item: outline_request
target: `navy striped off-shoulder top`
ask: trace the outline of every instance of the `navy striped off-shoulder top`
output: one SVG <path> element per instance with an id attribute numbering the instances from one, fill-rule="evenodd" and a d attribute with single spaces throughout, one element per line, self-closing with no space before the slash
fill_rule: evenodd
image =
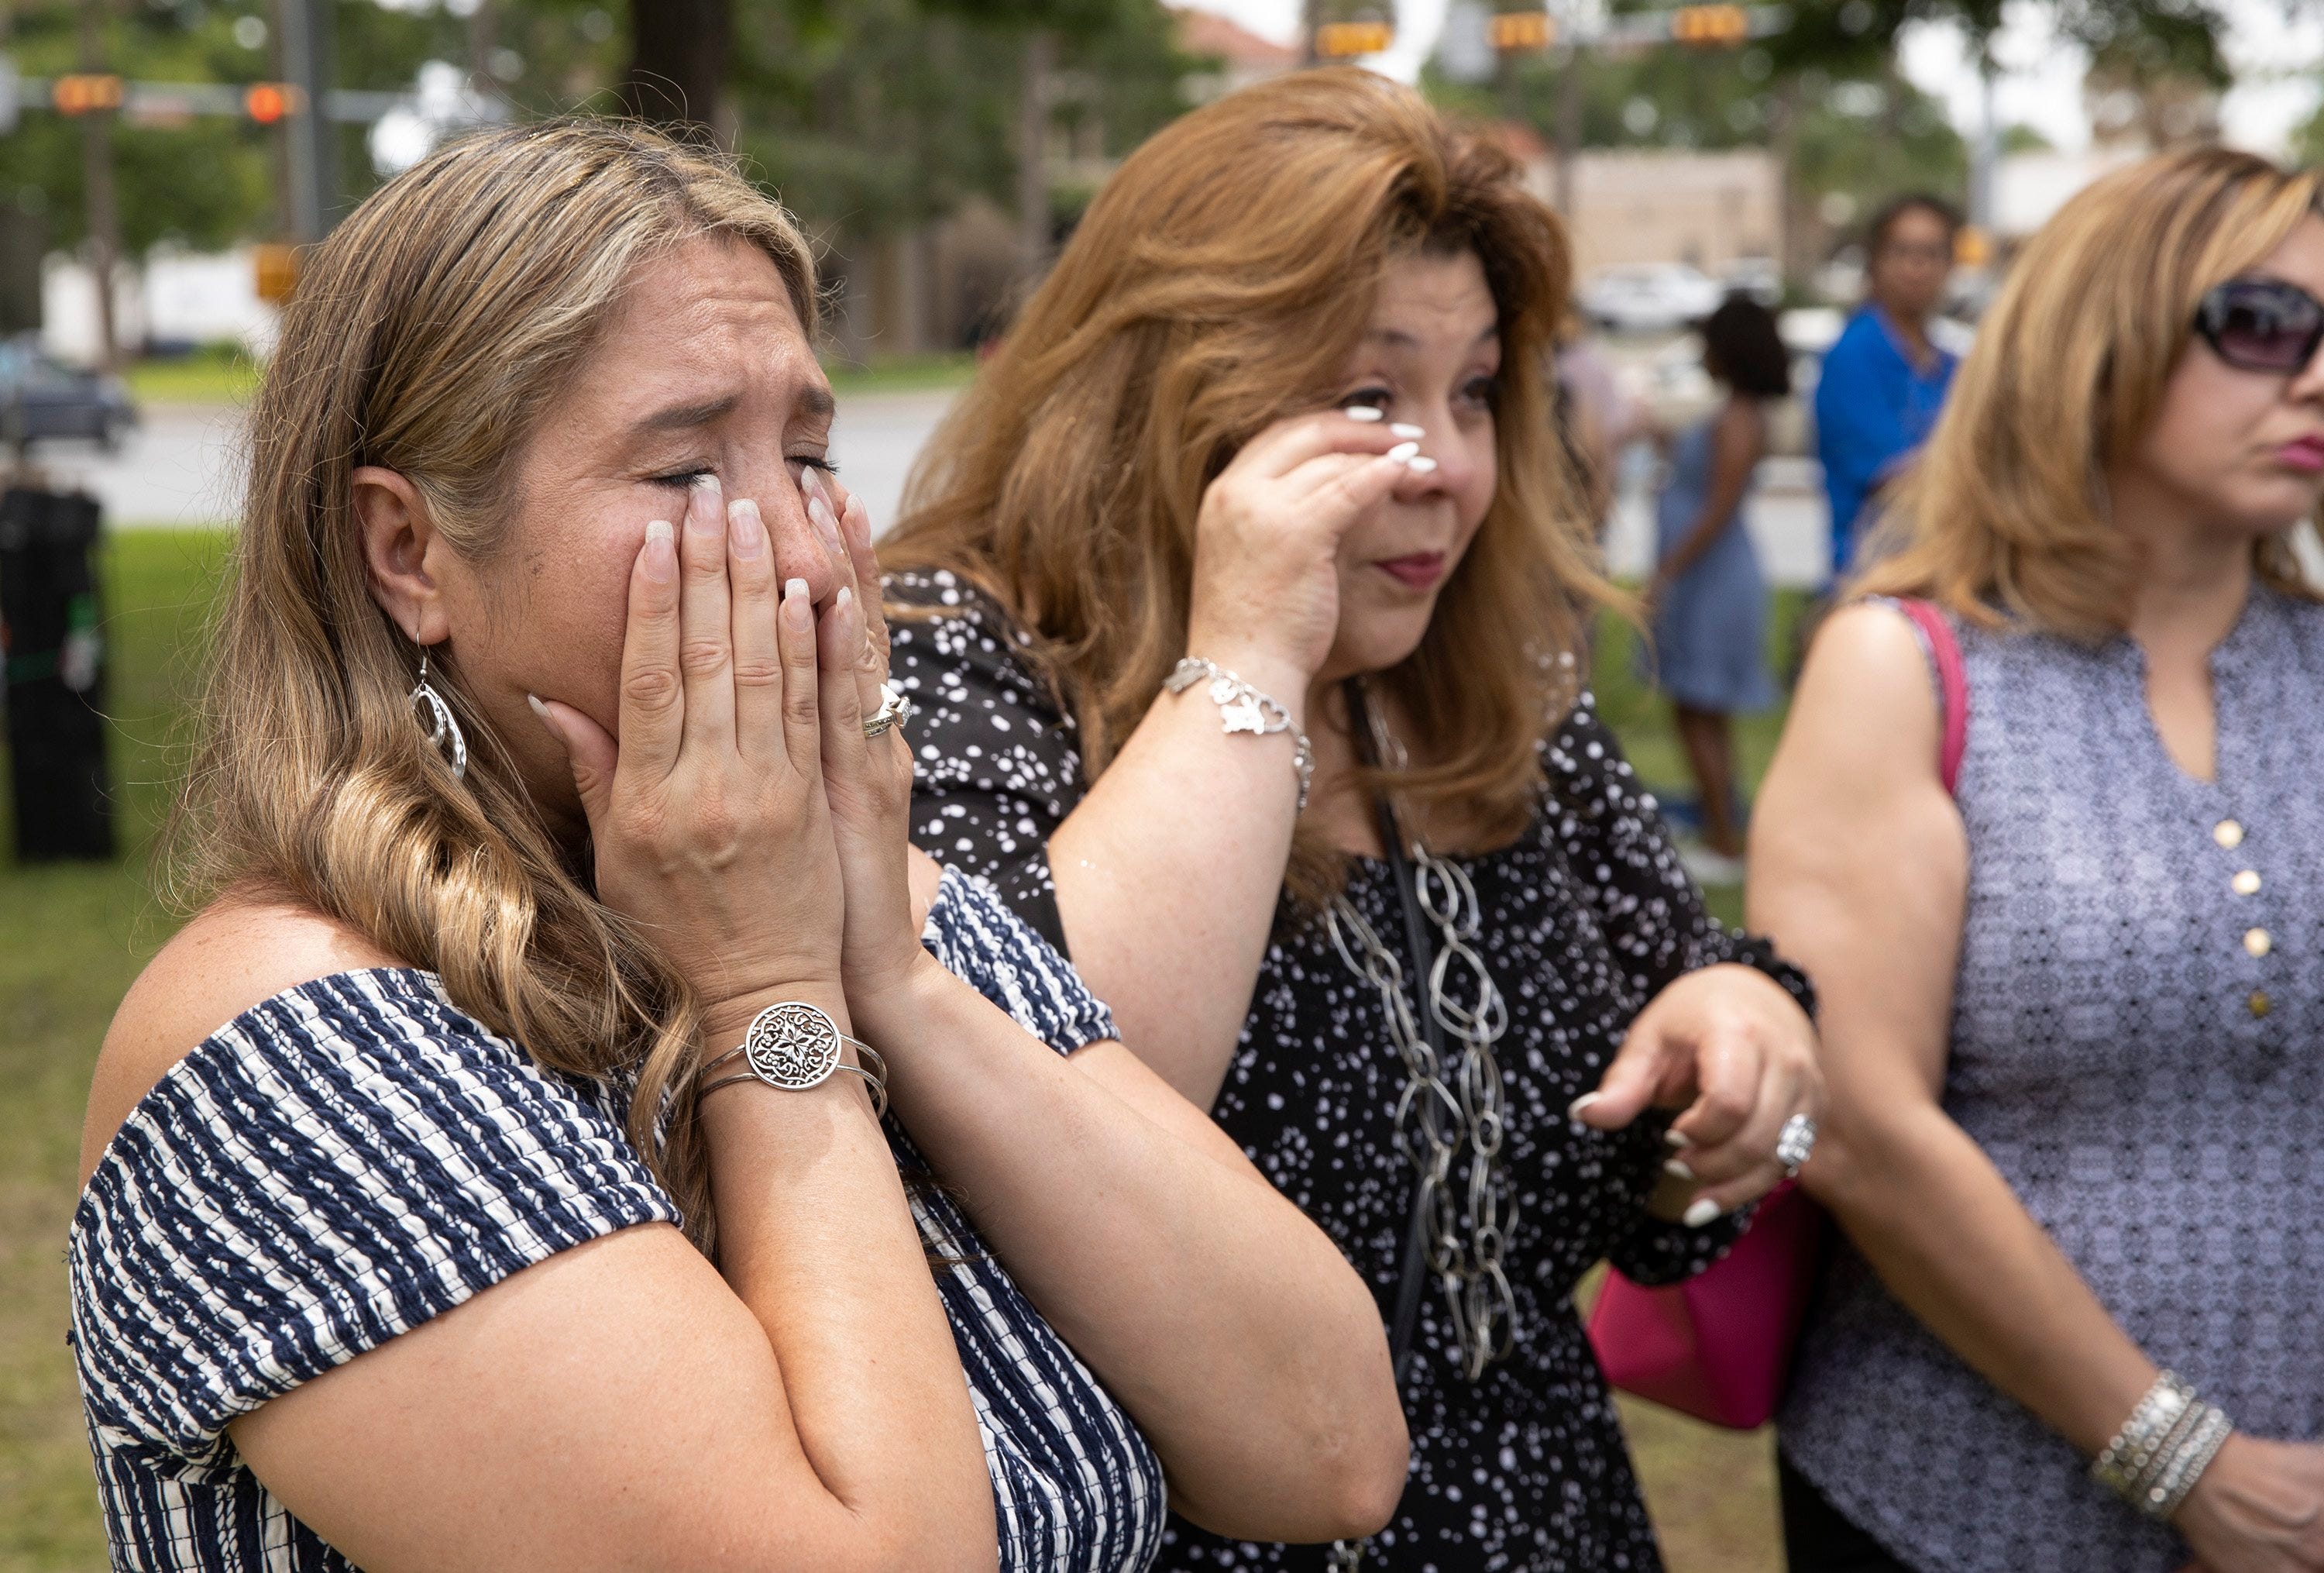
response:
<path id="1" fill-rule="evenodd" d="M 143 1098 L 104 1153 L 77 1209 L 69 1243 L 74 1346 L 115 1568 L 166 1573 L 322 1573 L 351 1565 L 273 1498 L 237 1457 L 225 1429 L 235 1418 L 564 1249 L 634 1225 L 680 1218 L 622 1133 L 630 1087 L 552 1075 L 449 1003 L 433 974 L 375 968 L 324 976 L 261 1002 L 200 1043 Z M 1164 1485 L 1156 1457 L 1129 1417 L 1038 1315 L 939 1188 L 917 1187 L 914 1206 L 970 1387 L 994 1488 L 1002 1569 L 1142 1570 L 1154 1559 L 1164 1518 Z M 1059 956 L 975 880 L 946 873 L 923 939 L 937 958 L 1062 1053 L 1114 1035 L 1111 1017 Z M 908 1173 L 925 1164 L 891 1120 L 888 1138 Z"/>

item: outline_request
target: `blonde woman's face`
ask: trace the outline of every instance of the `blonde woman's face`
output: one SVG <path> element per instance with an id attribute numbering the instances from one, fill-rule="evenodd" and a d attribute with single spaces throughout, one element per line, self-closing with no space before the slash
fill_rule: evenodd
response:
<path id="1" fill-rule="evenodd" d="M 2324 492 L 2324 350 L 2296 374 L 2255 372 L 2229 365 L 2200 337 L 2195 337 L 2170 376 L 2158 418 L 2134 456 L 2133 466 L 2150 486 L 2172 499 L 2204 528 L 2248 538 L 2275 533 L 2313 514 Z M 2310 214 L 2273 254 L 2245 275 L 2286 281 L 2324 301 L 2324 220 Z"/>
<path id="2" fill-rule="evenodd" d="M 1413 652 L 1425 634 L 1440 593 L 1471 543 L 1495 494 L 1498 480 L 1494 395 L 1501 356 L 1497 309 L 1478 257 L 1466 251 L 1451 254 L 1416 254 L 1392 264 L 1385 274 L 1365 335 L 1348 365 L 1336 403 L 1376 405 L 1389 421 L 1423 428 L 1419 451 L 1436 462 L 1434 471 L 1406 475 L 1385 501 L 1357 521 L 1342 539 L 1339 555 L 1340 625 L 1323 675 L 1334 678 L 1391 667 Z"/>
<path id="3" fill-rule="evenodd" d="M 516 514 L 505 545 L 454 598 L 452 638 L 463 686 L 515 751 L 537 800 L 568 816 L 578 811 L 563 752 L 528 712 L 527 693 L 574 705 L 618 738 L 618 683 L 630 576 L 650 520 L 682 526 L 689 486 L 705 474 L 716 476 L 728 501 L 747 497 L 759 504 L 782 576 L 806 578 L 818 604 L 836 592 L 837 571 L 810 530 L 799 486 L 805 468 L 827 463 L 834 401 L 779 275 L 762 253 L 743 244 L 702 239 L 643 266 L 595 355 L 519 459 Z"/>

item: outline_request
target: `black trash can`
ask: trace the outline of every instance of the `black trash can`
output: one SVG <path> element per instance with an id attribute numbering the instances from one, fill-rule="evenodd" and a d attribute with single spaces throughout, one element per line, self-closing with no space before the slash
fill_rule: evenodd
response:
<path id="1" fill-rule="evenodd" d="M 22 862 L 113 858 L 115 847 L 104 705 L 106 665 L 93 558 L 101 523 L 98 503 L 88 495 L 14 486 L 0 495 L 0 654 L 5 662 L 5 707 L 17 855 Z"/>

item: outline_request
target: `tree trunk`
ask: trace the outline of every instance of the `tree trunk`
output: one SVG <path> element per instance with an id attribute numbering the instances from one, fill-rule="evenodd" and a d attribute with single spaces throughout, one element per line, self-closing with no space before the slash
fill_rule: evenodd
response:
<path id="1" fill-rule="evenodd" d="M 1582 45 L 1578 38 L 1567 45 L 1559 73 L 1560 92 L 1555 131 L 1555 208 L 1570 227 L 1576 221 L 1576 166 L 1583 133 L 1583 86 Z"/>
<path id="2" fill-rule="evenodd" d="M 1021 288 L 1028 292 L 1047 270 L 1054 223 L 1049 202 L 1047 154 L 1050 116 L 1049 79 L 1056 62 L 1056 36 L 1047 28 L 1031 28 L 1024 35 L 1019 90 L 1018 146 L 1019 270 Z"/>
<path id="3" fill-rule="evenodd" d="M 114 110 L 95 106 L 82 115 L 85 195 L 90 259 L 97 301 L 100 366 L 107 372 L 116 370 L 121 361 L 115 310 L 114 285 L 121 248 L 119 216 L 114 173 L 112 135 Z M 81 0 L 78 8 L 79 59 L 83 72 L 100 73 L 106 69 L 104 0 Z"/>
<path id="4" fill-rule="evenodd" d="M 633 0 L 631 8 L 632 51 L 630 66 L 619 90 L 622 106 L 628 114 L 673 128 L 696 127 L 696 134 L 720 135 L 722 97 L 733 38 L 732 0 Z"/>

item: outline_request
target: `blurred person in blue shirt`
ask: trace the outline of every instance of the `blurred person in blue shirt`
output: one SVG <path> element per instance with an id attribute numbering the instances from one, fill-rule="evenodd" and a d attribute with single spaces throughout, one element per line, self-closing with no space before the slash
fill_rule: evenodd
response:
<path id="1" fill-rule="evenodd" d="M 1960 217 L 1949 204 L 1931 195 L 1912 194 L 1891 200 L 1874 218 L 1867 242 L 1867 299 L 1824 357 L 1814 402 L 1817 440 L 1831 510 L 1831 578 L 1836 582 L 1849 570 L 1879 494 L 1912 460 L 1935 424 L 1959 359 L 1932 340 L 1929 332 L 1950 276 Z"/>

